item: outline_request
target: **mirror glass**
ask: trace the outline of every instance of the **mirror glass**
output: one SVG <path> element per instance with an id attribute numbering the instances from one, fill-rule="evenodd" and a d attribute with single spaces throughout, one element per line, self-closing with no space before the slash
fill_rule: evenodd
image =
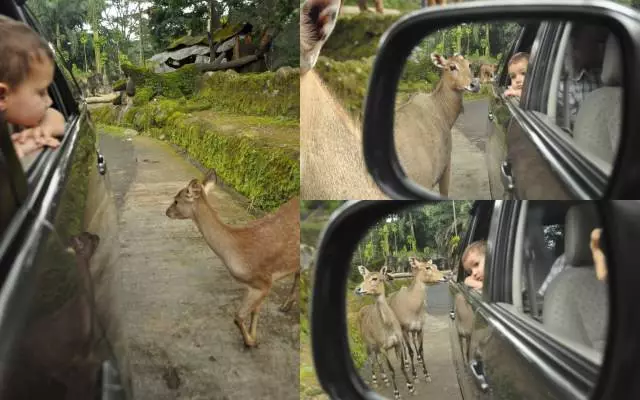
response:
<path id="1" fill-rule="evenodd" d="M 441 201 L 425 204 L 417 203 L 379 221 L 360 242 L 352 258 L 346 297 L 349 344 L 352 358 L 360 376 L 370 388 L 388 398 L 417 396 L 426 399 L 534 398 L 547 399 L 562 398 L 562 387 L 551 375 L 567 378 L 579 373 L 575 360 L 591 365 L 593 371 L 599 371 L 605 347 L 609 308 L 605 258 L 599 242 L 603 233 L 594 202 L 529 201 L 516 208 L 515 202 L 508 202 L 504 207 L 511 207 L 518 229 L 498 223 L 493 202 Z M 496 323 L 487 311 L 497 309 L 506 318 L 519 321 L 530 328 L 525 329 Z M 571 355 L 571 365 L 560 366 L 547 356 L 558 353 L 558 346 Z M 511 300 L 496 302 L 491 295 L 508 289 L 513 295 Z M 501 237 L 499 243 L 487 246 L 488 237 Z M 512 262 L 499 264 L 499 259 L 512 253 Z M 486 280 L 495 268 L 501 278 Z M 505 243 L 513 243 L 513 247 L 505 248 Z"/>
<path id="2" fill-rule="evenodd" d="M 407 60 L 398 87 L 394 126 L 395 147 L 403 169 L 410 179 L 425 188 L 455 199 L 511 198 L 514 194 L 527 199 L 566 199 L 573 190 L 562 175 L 610 176 L 616 156 L 622 123 L 623 60 L 619 40 L 605 25 L 563 20 L 527 20 L 519 21 L 461 24 L 437 31 L 421 40 Z M 551 163 L 562 171 L 551 170 Z"/>

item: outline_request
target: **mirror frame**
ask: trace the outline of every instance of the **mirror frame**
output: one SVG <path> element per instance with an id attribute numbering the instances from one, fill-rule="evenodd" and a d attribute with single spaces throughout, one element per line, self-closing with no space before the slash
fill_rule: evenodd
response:
<path id="1" fill-rule="evenodd" d="M 416 45 L 431 33 L 463 22 L 467 23 L 537 19 L 542 20 L 560 19 L 599 23 L 608 27 L 619 39 L 625 59 L 623 63 L 625 82 L 622 129 L 617 157 L 603 198 L 640 199 L 640 162 L 634 149 L 640 149 L 640 135 L 630 134 L 640 131 L 640 114 L 632 112 L 633 106 L 640 107 L 639 103 L 633 100 L 632 94 L 640 93 L 640 74 L 634 73 L 640 63 L 640 13 L 631 8 L 608 1 L 556 0 L 503 0 L 499 2 L 484 0 L 465 3 L 457 3 L 443 7 L 429 7 L 409 13 L 394 23 L 381 37 L 378 51 L 369 80 L 365 104 L 363 127 L 363 147 L 366 167 L 381 190 L 393 199 L 404 200 L 446 200 L 439 193 L 428 190 L 409 179 L 401 167 L 395 147 L 393 135 L 396 91 L 405 63 L 397 60 L 406 60 Z"/>
<path id="2" fill-rule="evenodd" d="M 352 255 L 356 250 L 358 243 L 379 220 L 390 213 L 398 212 L 412 206 L 433 204 L 435 201 L 385 201 L 361 200 L 347 202 L 334 212 L 321 233 L 315 257 L 315 267 L 310 308 L 311 345 L 316 374 L 323 389 L 331 398 L 381 400 L 386 399 L 366 385 L 355 368 L 349 348 L 346 311 L 346 290 Z M 594 201 L 605 230 L 604 245 L 609 265 L 608 280 L 610 287 L 610 320 L 608 327 L 606 348 L 598 380 L 591 395 L 593 399 L 634 398 L 634 394 L 640 394 L 640 380 L 634 379 L 640 371 L 640 349 L 637 339 L 640 334 L 640 316 L 637 312 L 637 288 L 640 283 L 640 272 L 637 261 L 637 239 L 640 235 L 640 200 L 632 201 Z M 497 203 L 505 200 L 492 200 Z"/>

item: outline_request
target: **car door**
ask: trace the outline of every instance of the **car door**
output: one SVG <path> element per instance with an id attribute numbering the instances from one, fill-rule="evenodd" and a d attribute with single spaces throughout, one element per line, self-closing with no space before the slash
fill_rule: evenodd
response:
<path id="1" fill-rule="evenodd" d="M 16 159 L 10 142 L 4 141 L 3 153 L 14 161 L 11 165 L 11 186 L 25 189 L 17 191 L 15 211 L 10 217 L 0 248 L 3 277 L 0 293 L 0 335 L 1 398 L 52 399 L 125 398 L 128 387 L 124 357 L 117 357 L 117 346 L 119 334 L 114 298 L 116 277 L 114 268 L 118 255 L 117 219 L 114 203 L 108 187 L 106 170 L 97 151 L 96 131 L 90 120 L 85 106 L 77 103 L 70 83 L 62 72 L 63 64 L 57 59 L 54 81 L 49 90 L 55 108 L 65 116 L 66 127 L 61 146 L 56 150 L 45 149 L 28 165 L 22 166 Z M 38 28 L 26 10 L 13 5 L 13 10 L 5 4 L 2 12 Z"/>
<path id="2" fill-rule="evenodd" d="M 569 33 L 572 23 L 556 23 L 543 33 L 539 39 L 539 47 L 532 50 L 525 86 L 525 93 L 519 108 L 513 108 L 512 119 L 506 132 L 507 166 L 507 176 L 506 181 L 513 182 L 513 194 L 515 198 L 536 200 L 599 199 L 605 193 L 615 159 L 603 160 L 581 147 L 573 132 L 560 122 L 560 80 L 557 76 L 565 76 L 566 62 L 570 57 L 569 45 Z M 607 133 L 595 127 L 591 131 L 581 136 L 592 140 L 606 140 L 599 137 Z M 605 118 L 602 113 L 595 112 L 586 118 L 592 118 L 594 123 Z"/>
<path id="3" fill-rule="evenodd" d="M 546 228 L 557 226 L 556 221 L 541 223 L 540 214 L 559 215 L 558 220 L 564 220 L 567 210 L 574 206 L 573 202 L 509 202 L 497 201 L 493 210 L 488 238 L 488 252 L 485 267 L 485 281 L 481 296 L 474 294 L 469 296 L 461 290 L 474 312 L 469 342 L 469 375 L 475 378 L 477 390 L 494 399 L 546 399 L 587 398 L 596 385 L 603 354 L 551 331 L 539 317 L 542 309 L 537 296 L 530 296 L 527 281 L 523 276 L 531 276 L 531 282 L 535 282 L 534 290 L 538 290 L 546 275 L 540 275 L 543 279 L 527 274 L 526 264 L 539 269 L 541 260 L 534 257 L 528 260 L 525 248 L 535 242 L 528 236 L 536 228 L 545 235 L 542 246 L 547 246 L 551 235 L 563 235 L 562 230 Z M 535 305 L 526 299 L 536 298 Z M 541 212 L 533 212 L 534 208 Z"/>
<path id="4" fill-rule="evenodd" d="M 470 211 L 470 217 L 464 238 L 459 244 L 454 263 L 456 267 L 454 271 L 454 278 L 448 282 L 451 308 L 450 313 L 451 322 L 449 328 L 453 364 L 458 375 L 458 382 L 464 399 L 489 399 L 488 394 L 483 391 L 477 377 L 471 368 L 469 354 L 468 353 L 475 312 L 481 299 L 481 293 L 471 289 L 464 284 L 465 272 L 461 264 L 461 258 L 466 247 L 475 240 L 486 235 L 490 215 L 492 211 L 493 202 L 487 201 L 476 201 Z"/>
<path id="5" fill-rule="evenodd" d="M 492 86 L 492 93 L 489 103 L 487 126 L 486 160 L 488 170 L 490 191 L 493 199 L 508 199 L 513 197 L 512 188 L 514 184 L 511 178 L 507 156 L 506 133 L 512 118 L 512 109 L 518 106 L 501 94 L 509 84 L 508 67 L 508 61 L 516 52 L 528 50 L 536 37 L 546 29 L 548 24 L 533 23 L 523 26 L 520 34 L 509 50 L 504 55 L 498 69 L 497 77 Z"/>

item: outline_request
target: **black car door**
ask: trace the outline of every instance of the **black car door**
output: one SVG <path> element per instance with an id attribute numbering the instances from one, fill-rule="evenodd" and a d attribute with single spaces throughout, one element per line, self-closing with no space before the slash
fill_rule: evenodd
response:
<path id="1" fill-rule="evenodd" d="M 563 81 L 568 82 L 567 68 L 571 55 L 569 34 L 573 25 L 565 22 L 555 22 L 536 39 L 529 63 L 522 101 L 519 108 L 513 108 L 511 114 L 512 118 L 506 132 L 506 144 L 507 160 L 505 181 L 513 183 L 513 197 L 520 199 L 540 200 L 595 199 L 601 198 L 606 191 L 616 158 L 617 144 L 612 144 L 614 155 L 605 160 L 588 148 L 594 143 L 615 142 L 614 135 L 620 135 L 622 127 L 620 116 L 610 117 L 614 109 L 607 114 L 595 109 L 581 113 L 577 118 L 581 120 L 580 126 L 569 126 L 562 116 L 565 111 L 561 100 L 565 95 L 561 89 Z M 584 93 L 576 97 L 584 96 L 580 103 L 576 100 L 578 114 L 588 94 L 598 86 L 575 83 L 575 88 L 583 87 Z M 586 29 L 605 31 L 598 26 L 585 24 Z M 594 49 L 599 48 L 601 43 L 594 43 Z M 617 111 L 621 111 L 622 103 L 618 103 Z M 594 79 L 601 74 L 594 72 Z M 611 96 L 612 101 L 620 97 Z M 600 35 L 604 41 L 607 35 Z M 623 60 L 615 60 L 620 65 Z"/>
<path id="2" fill-rule="evenodd" d="M 505 88 L 509 85 L 508 62 L 512 55 L 521 51 L 528 52 L 537 35 L 542 34 L 549 25 L 538 23 L 524 25 L 519 36 L 509 51 L 504 54 L 496 74 L 497 78 L 493 84 L 491 97 L 489 101 L 489 110 L 487 124 L 487 134 L 486 155 L 488 170 L 489 183 L 492 199 L 508 199 L 513 197 L 513 187 L 514 183 L 510 171 L 510 166 L 507 162 L 507 147 L 506 138 L 507 130 L 511 121 L 513 109 L 518 107 L 514 101 L 507 99 L 503 94 Z"/>
<path id="3" fill-rule="evenodd" d="M 561 286 L 554 279 L 564 280 L 563 271 L 556 275 L 549 273 L 552 267 L 544 253 L 552 253 L 564 237 L 564 222 L 570 208 L 584 206 L 581 202 L 545 202 L 497 202 L 493 212 L 488 239 L 488 252 L 485 267 L 485 281 L 481 296 L 474 295 L 466 297 L 474 312 L 469 344 L 469 358 L 468 365 L 480 391 L 494 399 L 546 399 L 587 398 L 595 386 L 603 357 L 601 351 L 552 330 L 541 310 L 551 315 L 551 309 L 545 303 L 553 290 L 557 292 Z M 548 278 L 552 279 L 543 294 L 538 293 Z M 591 273 L 593 268 L 586 264 L 582 271 Z M 595 202 L 586 206 L 595 208 Z M 566 317 L 568 324 L 573 316 Z"/>
<path id="4" fill-rule="evenodd" d="M 96 132 L 90 121 L 85 107 L 78 106 L 58 59 L 53 83 L 49 91 L 55 107 L 65 116 L 66 128 L 61 145 L 57 150 L 44 149 L 24 170 L 16 158 L 10 142 L 3 141 L 3 152 L 11 161 L 11 186 L 25 189 L 15 194 L 16 204 L 2 238 L 0 249 L 3 277 L 0 293 L 0 371 L 1 375 L 0 398 L 23 399 L 61 399 L 124 398 L 128 381 L 117 372 L 126 369 L 125 358 L 115 357 L 118 352 L 111 344 L 118 342 L 119 331 L 114 303 L 115 264 L 118 255 L 117 218 L 115 208 L 98 155 Z M 20 19 L 35 27 L 35 23 L 24 10 L 17 7 L 8 11 L 12 18 Z"/>

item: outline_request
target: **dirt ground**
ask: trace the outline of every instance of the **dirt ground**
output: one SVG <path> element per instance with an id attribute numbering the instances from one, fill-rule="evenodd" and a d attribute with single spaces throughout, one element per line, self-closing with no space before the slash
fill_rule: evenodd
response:
<path id="1" fill-rule="evenodd" d="M 258 328 L 259 347 L 249 350 L 245 349 L 239 331 L 232 321 L 245 289 L 232 279 L 222 262 L 208 247 L 191 220 L 171 220 L 164 215 L 175 194 L 194 177 L 202 178 L 202 173 L 179 155 L 167 144 L 146 137 L 114 136 L 102 134 L 100 146 L 106 160 L 119 209 L 120 241 L 122 246 L 120 259 L 119 306 L 125 336 L 124 345 L 129 357 L 135 400 L 208 399 L 299 399 L 299 309 L 297 304 L 288 314 L 277 310 L 290 288 L 292 276 L 277 283 L 262 307 Z M 227 223 L 240 224 L 252 218 L 233 194 L 223 188 L 216 188 L 210 195 L 221 218 Z"/>

